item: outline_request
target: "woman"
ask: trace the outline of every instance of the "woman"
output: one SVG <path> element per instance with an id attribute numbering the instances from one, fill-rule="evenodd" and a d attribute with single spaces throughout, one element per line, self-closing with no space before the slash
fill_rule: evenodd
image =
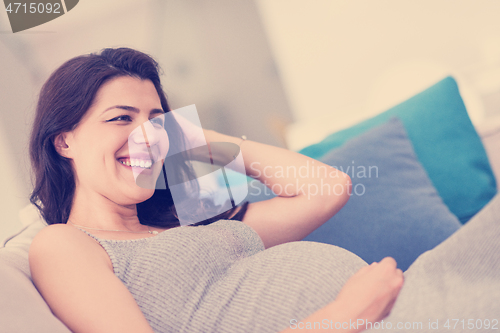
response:
<path id="1" fill-rule="evenodd" d="M 212 131 L 203 131 L 207 142 L 229 142 L 240 146 L 247 173 L 270 187 L 285 189 L 276 198 L 235 208 L 189 227 L 179 227 L 178 213 L 169 189 L 159 190 L 137 185 L 137 173 L 143 173 L 151 179 L 158 176 L 164 157 L 172 147 L 185 143 L 183 128 L 176 121 L 163 125 L 162 114 L 170 110 L 159 80 L 157 63 L 147 55 L 134 50 L 122 48 L 74 58 L 55 71 L 41 90 L 30 146 L 36 182 L 31 201 L 38 206 L 49 226 L 36 236 L 30 249 L 30 266 L 34 283 L 56 316 L 74 332 L 165 332 L 169 331 L 260 332 L 292 331 L 304 327 L 322 331 L 326 326 L 349 332 L 360 332 L 367 327 L 353 324 L 360 321 L 376 323 L 388 315 L 403 284 L 403 275 L 390 257 L 369 266 L 355 255 L 334 246 L 305 242 L 297 242 L 338 212 L 349 198 L 350 180 L 347 176 L 328 166 L 315 162 L 337 176 L 331 177 L 308 173 L 307 177 L 284 177 L 283 173 L 271 172 L 285 166 L 297 168 L 313 165 L 312 159 L 286 150 L 228 136 Z M 180 163 L 174 177 L 190 176 L 190 165 Z M 343 190 L 334 192 L 309 190 L 320 186 Z M 304 325 L 320 321 L 324 327 Z M 132 150 L 132 144 L 140 148 L 137 156 Z M 209 209 L 205 203 L 192 210 Z"/>
<path id="2" fill-rule="evenodd" d="M 165 289 L 164 304 L 151 304 L 146 295 L 150 290 L 138 286 L 152 281 L 137 277 L 128 282 L 127 277 L 114 275 L 121 269 L 130 269 L 128 262 L 123 268 L 112 244 L 139 244 L 151 237 L 160 238 L 177 230 L 181 231 L 180 238 L 210 235 L 208 241 L 201 239 L 192 247 L 210 247 L 213 242 L 220 242 L 207 227 L 176 228 L 179 222 L 169 189 L 159 190 L 138 186 L 133 171 L 153 170 L 151 177 L 157 177 L 164 157 L 170 147 L 184 143 L 183 132 L 175 121 L 146 129 L 147 141 L 141 135 L 131 136 L 140 125 L 157 123 L 163 113 L 170 110 L 159 80 L 157 63 L 147 55 L 132 49 L 105 49 L 102 53 L 73 58 L 55 71 L 41 90 L 30 147 L 36 182 L 31 201 L 38 206 L 45 220 L 52 225 L 36 236 L 30 250 L 30 264 L 34 282 L 55 314 L 74 332 L 146 332 L 184 329 L 190 331 L 196 327 L 202 330 L 235 331 L 235 321 L 222 319 L 232 311 L 208 314 L 206 308 L 221 306 L 215 301 L 204 301 L 216 296 L 218 288 L 213 286 L 214 275 L 192 286 L 179 285 L 177 276 L 160 276 L 152 278 Z M 204 131 L 207 142 L 230 142 L 241 145 L 247 172 L 272 188 L 276 184 L 288 189 L 272 200 L 244 205 L 242 210 L 234 209 L 198 224 L 205 224 L 221 219 L 236 218 L 244 222 L 225 222 L 215 230 L 226 230 L 235 246 L 248 247 L 236 255 L 247 256 L 276 245 L 301 239 L 338 211 L 347 202 L 350 183 L 346 175 L 337 173 L 338 177 L 289 179 L 273 175 L 264 167 L 291 166 L 298 168 L 312 161 L 307 158 L 285 150 L 220 134 L 212 131 Z M 387 315 L 402 283 L 402 272 L 397 270 L 393 260 L 387 259 L 378 264 L 363 268 L 347 284 L 336 300 L 331 296 L 339 292 L 331 286 L 327 303 L 323 300 L 298 311 L 335 320 L 350 321 L 362 316 L 376 321 Z M 147 162 L 141 169 L 139 161 L 135 166 L 131 143 L 146 150 L 157 152 L 158 157 L 149 170 Z M 162 274 L 185 274 L 193 251 L 177 252 L 182 243 L 173 247 L 168 263 L 180 259 L 181 273 L 174 271 Z M 306 191 L 309 185 L 326 183 L 332 187 L 341 187 L 340 195 L 312 195 Z M 182 310 L 194 289 L 212 288 L 191 301 L 206 303 Z M 261 323 L 271 330 L 286 329 L 292 317 L 283 321 Z M 193 172 L 186 164 L 178 168 L 178 174 Z M 354 272 L 351 268 L 340 279 L 342 284 Z M 357 256 L 354 271 L 365 265 Z M 157 311 L 157 307 L 165 307 L 172 304 L 178 308 Z M 225 256 L 216 252 L 228 249 L 217 248 L 211 250 L 215 256 Z M 244 235 L 249 235 L 250 243 L 239 240 Z M 229 282 L 228 276 L 218 276 L 219 281 Z M 235 296 L 233 308 L 239 311 L 240 307 Z M 184 294 L 177 295 L 172 289 L 184 290 Z M 240 279 L 238 283 L 250 284 L 249 280 Z M 206 322 L 207 318 L 218 318 L 213 323 Z M 271 320 L 261 315 L 256 320 Z M 263 307 L 254 311 L 270 312 Z M 238 327 L 244 332 L 252 327 Z M 127 251 L 122 255 L 133 260 Z M 169 311 L 179 312 L 168 317 Z"/>

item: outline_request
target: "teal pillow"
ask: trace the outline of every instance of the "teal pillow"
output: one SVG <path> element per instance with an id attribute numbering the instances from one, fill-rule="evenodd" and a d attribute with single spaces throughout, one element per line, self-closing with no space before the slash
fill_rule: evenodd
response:
<path id="1" fill-rule="evenodd" d="M 300 153 L 314 158 L 319 159 L 332 149 L 339 147 L 348 140 L 363 133 L 372 128 L 383 123 L 393 116 L 397 116 L 403 123 L 409 138 L 412 143 L 417 156 L 439 194 L 452 213 L 456 215 L 462 223 L 466 222 L 494 197 L 497 191 L 495 178 L 488 160 L 484 147 L 469 118 L 464 104 L 462 100 L 455 80 L 451 77 L 447 77 L 433 86 L 404 102 L 392 108 L 385 112 L 351 127 L 330 135 L 322 141 L 302 149 Z"/>

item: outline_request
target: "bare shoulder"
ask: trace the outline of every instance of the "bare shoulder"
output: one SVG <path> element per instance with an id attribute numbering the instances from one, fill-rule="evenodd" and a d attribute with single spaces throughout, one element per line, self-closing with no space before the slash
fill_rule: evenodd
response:
<path id="1" fill-rule="evenodd" d="M 34 239 L 30 248 L 29 259 L 33 282 L 54 314 L 73 332 L 118 332 L 123 333 L 134 332 L 153 332 L 135 300 L 126 287 L 115 275 L 108 255 L 98 242 L 83 232 L 71 226 L 65 225 L 51 225 L 41 230 Z"/>
<path id="2" fill-rule="evenodd" d="M 59 261 L 70 263 L 78 259 L 80 260 L 85 259 L 103 263 L 110 267 L 111 265 L 109 258 L 103 248 L 92 238 L 81 231 L 71 226 L 64 224 L 54 224 L 43 228 L 34 238 L 30 247 L 29 253 L 30 267 L 38 263 L 42 264 L 49 260 L 53 263 Z"/>

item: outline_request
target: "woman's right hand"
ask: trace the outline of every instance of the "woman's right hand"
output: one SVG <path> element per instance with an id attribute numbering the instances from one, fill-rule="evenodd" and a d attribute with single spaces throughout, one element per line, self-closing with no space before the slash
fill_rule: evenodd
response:
<path id="1" fill-rule="evenodd" d="M 368 266 L 362 268 L 349 279 L 339 293 L 334 303 L 341 306 L 342 310 L 353 318 L 362 319 L 366 322 L 374 323 L 388 316 L 404 283 L 404 279 L 403 272 L 397 268 L 396 262 L 393 258 L 387 257 L 378 263 L 375 262 Z"/>

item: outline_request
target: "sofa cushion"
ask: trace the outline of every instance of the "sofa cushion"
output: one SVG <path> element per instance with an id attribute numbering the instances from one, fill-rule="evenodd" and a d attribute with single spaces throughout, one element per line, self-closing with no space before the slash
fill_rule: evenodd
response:
<path id="1" fill-rule="evenodd" d="M 70 333 L 69 329 L 53 315 L 50 309 L 32 283 L 28 260 L 29 247 L 33 238 L 46 224 L 39 216 L 35 207 L 31 205 L 23 209 L 21 213 L 23 228 L 18 232 L 5 240 L 0 250 L 0 331 L 4 332 L 43 333 Z"/>

